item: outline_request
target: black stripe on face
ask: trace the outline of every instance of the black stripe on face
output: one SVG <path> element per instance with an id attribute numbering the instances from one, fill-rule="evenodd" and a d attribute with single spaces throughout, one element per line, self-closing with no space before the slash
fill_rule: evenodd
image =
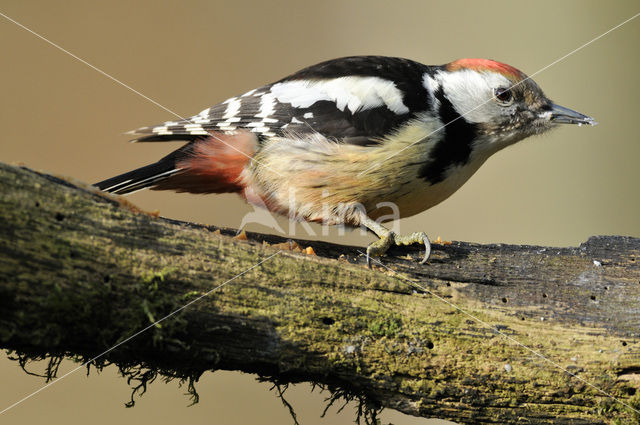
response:
<path id="1" fill-rule="evenodd" d="M 432 149 L 430 153 L 431 159 L 422 166 L 419 172 L 419 177 L 433 184 L 439 183 L 445 179 L 449 168 L 466 164 L 469 160 L 472 148 L 473 141 L 477 133 L 475 125 L 465 120 L 455 109 L 451 103 L 444 95 L 442 88 L 441 86 L 435 93 L 435 97 L 440 103 L 439 113 L 440 119 L 444 126 L 441 130 L 443 133 L 443 137 Z"/>

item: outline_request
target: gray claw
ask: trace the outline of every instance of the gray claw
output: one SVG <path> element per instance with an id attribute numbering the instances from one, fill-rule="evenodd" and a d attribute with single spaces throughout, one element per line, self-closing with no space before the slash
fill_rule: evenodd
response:
<path id="1" fill-rule="evenodd" d="M 423 237 L 423 241 L 425 246 L 425 252 L 424 257 L 420 264 L 425 264 L 429 258 L 431 253 L 431 245 L 428 236 L 424 235 Z"/>

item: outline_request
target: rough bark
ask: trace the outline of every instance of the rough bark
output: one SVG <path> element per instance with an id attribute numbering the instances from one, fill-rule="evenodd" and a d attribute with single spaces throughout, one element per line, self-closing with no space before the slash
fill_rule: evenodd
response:
<path id="1" fill-rule="evenodd" d="M 281 382 L 311 381 L 366 397 L 367 401 L 417 416 L 446 418 L 462 423 L 576 424 L 637 423 L 640 401 L 640 269 L 640 239 L 625 237 L 594 237 L 578 247 L 570 248 L 455 243 L 436 246 L 428 265 L 418 265 L 419 248 L 397 249 L 382 260 L 386 266 L 367 270 L 358 248 L 315 242 L 299 242 L 314 249 L 316 256 L 288 251 L 282 238 L 252 234 L 247 242 L 230 237 L 230 230 L 173 221 L 139 211 L 121 198 L 105 195 L 87 185 L 0 163 L 0 346 L 34 358 L 50 355 L 90 359 L 190 301 L 233 278 L 227 284 L 100 358 L 127 368 L 136 365 L 175 376 L 194 377 L 206 370 L 225 369 L 256 373 Z"/>

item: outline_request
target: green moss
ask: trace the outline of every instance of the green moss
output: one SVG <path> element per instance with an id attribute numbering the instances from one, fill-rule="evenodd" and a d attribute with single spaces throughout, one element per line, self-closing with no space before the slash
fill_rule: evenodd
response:
<path id="1" fill-rule="evenodd" d="M 402 330 L 402 320 L 398 317 L 390 317 L 384 318 L 375 319 L 369 323 L 367 327 L 370 332 L 375 336 L 379 336 L 394 337 Z"/>
<path id="2" fill-rule="evenodd" d="M 199 291 L 188 291 L 183 295 L 181 296 L 181 300 L 184 301 L 188 301 L 193 298 L 196 298 L 202 295 L 203 293 Z"/>
<path id="3" fill-rule="evenodd" d="M 597 407 L 602 418 L 633 421 L 632 412 L 580 383 L 522 347 L 504 338 L 433 296 L 413 294 L 409 285 L 399 278 L 343 263 L 282 253 L 230 282 L 193 305 L 118 348 L 106 357 L 145 385 L 157 375 L 192 379 L 230 358 L 225 335 L 234 331 L 267 335 L 275 348 L 268 359 L 270 370 L 339 381 L 378 394 L 390 394 L 419 402 L 406 408 L 411 413 L 446 417 L 484 415 L 495 423 L 513 406 L 535 418 L 553 414 L 563 418 L 590 419 Z M 124 340 L 185 304 L 187 300 L 205 293 L 275 253 L 273 249 L 153 219 L 83 195 L 61 196 L 44 184 L 41 192 L 25 196 L 20 208 L 7 209 L 6 222 L 0 222 L 0 234 L 11 234 L 19 227 L 24 233 L 15 248 L 27 260 L 2 263 L 16 299 L 3 306 L 3 321 L 11 314 L 11 326 L 1 327 L 0 336 L 27 346 L 52 348 L 51 353 L 93 354 Z M 499 309 L 473 302 L 444 287 L 433 291 L 444 297 L 455 296 L 454 303 L 488 324 L 509 324 L 508 335 L 565 367 L 570 355 L 579 354 L 580 377 L 636 407 L 639 400 L 623 393 L 610 363 L 593 347 L 612 347 L 620 341 L 600 330 L 541 322 L 514 320 L 514 312 L 501 305 Z M 192 338 L 188 320 L 200 317 L 194 311 L 213 319 L 197 331 L 206 330 L 200 340 Z M 562 267 L 567 261 L 584 262 L 583 258 L 562 259 L 550 257 L 549 268 Z M 54 219 L 58 210 L 73 211 L 61 220 Z M 33 211 L 33 195 L 42 198 L 40 207 Z M 638 344 L 630 340 L 627 350 L 638 350 Z M 20 189 L 12 196 L 23 196 Z"/>
<path id="4" fill-rule="evenodd" d="M 160 323 L 156 323 L 156 320 L 154 316 L 149 307 L 149 303 L 146 299 L 142 301 L 142 308 L 144 312 L 147 316 L 149 320 L 150 323 L 153 323 L 156 328 L 161 329 L 162 325 Z"/>
<path id="5" fill-rule="evenodd" d="M 143 273 L 141 277 L 141 281 L 143 284 L 148 286 L 150 290 L 158 290 L 158 283 L 163 282 L 168 275 L 177 269 L 174 267 L 165 267 L 158 271 L 147 271 Z"/>
<path id="6" fill-rule="evenodd" d="M 611 417 L 615 418 L 613 422 L 616 425 L 636 425 L 640 424 L 640 403 L 640 393 L 637 393 L 627 400 L 625 402 L 629 407 L 623 405 L 610 398 L 601 397 L 597 406 L 597 413 L 604 417 Z M 622 397 L 622 395 L 617 395 L 618 397 Z"/>

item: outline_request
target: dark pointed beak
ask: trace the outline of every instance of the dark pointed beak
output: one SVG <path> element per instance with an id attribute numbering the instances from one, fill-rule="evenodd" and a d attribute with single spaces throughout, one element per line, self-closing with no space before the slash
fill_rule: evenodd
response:
<path id="1" fill-rule="evenodd" d="M 556 104 L 552 104 L 552 108 L 550 112 L 547 112 L 550 121 L 554 123 L 559 123 L 576 124 L 580 125 L 585 124 L 592 125 L 596 125 L 597 123 L 594 119 L 588 116 L 582 114 L 573 110 L 566 108 Z"/>

